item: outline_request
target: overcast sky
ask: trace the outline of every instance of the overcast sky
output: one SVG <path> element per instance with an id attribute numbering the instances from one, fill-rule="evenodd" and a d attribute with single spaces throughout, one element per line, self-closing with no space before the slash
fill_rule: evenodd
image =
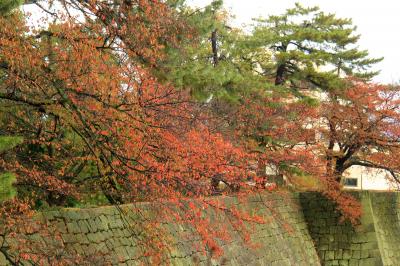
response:
<path id="1" fill-rule="evenodd" d="M 384 57 L 384 61 L 377 65 L 377 69 L 381 70 L 381 74 L 374 81 L 386 83 L 400 82 L 400 1 L 394 0 L 382 0 L 378 1 L 372 0 L 309 0 L 303 1 L 297 0 L 225 0 L 225 6 L 236 17 L 233 23 L 238 25 L 251 23 L 251 18 L 262 16 L 266 17 L 271 14 L 281 14 L 288 8 L 293 7 L 295 2 L 299 2 L 305 6 L 312 6 L 316 5 L 320 7 L 323 12 L 336 13 L 338 17 L 353 18 L 353 24 L 358 27 L 357 33 L 362 35 L 359 42 L 361 49 L 367 49 L 373 57 Z M 192 5 L 201 7 L 211 2 L 211 0 L 189 0 Z"/>

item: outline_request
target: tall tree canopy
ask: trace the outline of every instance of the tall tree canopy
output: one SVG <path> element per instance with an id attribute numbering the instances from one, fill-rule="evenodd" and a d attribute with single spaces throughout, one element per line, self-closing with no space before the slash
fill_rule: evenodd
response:
<path id="1" fill-rule="evenodd" d="M 196 99 L 205 101 L 211 97 L 215 99 L 221 98 L 230 101 L 238 101 L 242 94 L 251 90 L 258 89 L 266 87 L 265 78 L 255 75 L 252 63 L 243 59 L 247 54 L 256 52 L 264 54 L 267 62 L 267 53 L 264 48 L 259 49 L 247 48 L 247 37 L 241 29 L 234 28 L 229 25 L 230 14 L 222 9 L 222 1 L 213 1 L 210 5 L 200 9 L 194 9 L 182 3 L 179 13 L 185 20 L 192 33 L 190 38 L 183 39 L 184 45 L 177 47 L 169 47 L 165 61 L 160 66 L 158 73 L 160 80 L 166 80 L 173 83 L 178 88 L 190 88 L 191 93 Z"/>
<path id="2" fill-rule="evenodd" d="M 61 10 L 56 12 L 41 5 L 54 20 L 43 28 L 35 29 L 29 25 L 16 9 L 0 15 L 0 92 L 1 110 L 0 125 L 2 135 L 17 135 L 24 140 L 0 158 L 0 171 L 16 174 L 17 197 L 12 204 L 6 203 L 4 207 L 13 206 L 20 211 L 24 205 L 36 208 L 47 206 L 68 206 L 87 202 L 94 197 L 104 197 L 109 203 L 116 204 L 127 202 L 162 200 L 177 202 L 188 197 L 199 198 L 219 192 L 213 178 L 218 174 L 231 190 L 236 190 L 245 179 L 248 155 L 245 150 L 234 145 L 220 134 L 207 128 L 207 118 L 196 105 L 185 90 L 178 90 L 166 83 L 161 84 L 154 75 L 166 54 L 166 47 L 177 47 L 190 31 L 184 22 L 168 4 L 160 1 L 115 1 L 111 2 L 91 1 L 58 1 Z M 186 217 L 181 217 L 182 222 L 193 222 L 203 234 L 206 248 L 217 249 L 215 239 L 222 238 L 218 225 L 211 226 L 209 221 L 195 215 L 199 210 L 211 206 L 205 201 L 200 207 L 189 210 Z M 173 209 L 160 209 L 160 215 L 170 216 Z M 237 218 L 241 219 L 240 212 L 232 211 Z M 252 220 L 251 215 L 247 215 L 247 220 Z M 9 213 L 1 213 L 8 218 Z"/>
<path id="3" fill-rule="evenodd" d="M 344 171 L 355 164 L 387 170 L 396 180 L 400 169 L 398 163 L 398 88 L 367 83 L 375 73 L 369 67 L 382 59 L 370 59 L 366 51 L 359 50 L 356 45 L 358 39 L 350 20 L 323 13 L 317 7 L 305 8 L 298 4 L 284 14 L 261 20 L 250 34 L 229 26 L 229 14 L 222 10 L 222 1 L 214 1 L 203 9 L 192 9 L 182 0 L 161 1 L 147 0 L 123 1 L 98 1 L 60 0 L 49 3 L 45 1 L 35 2 L 49 17 L 44 26 L 28 25 L 24 16 L 16 8 L 20 1 L 0 1 L 0 146 L 0 168 L 0 185 L 17 190 L 4 197 L 6 207 L 15 206 L 17 210 L 50 206 L 76 206 L 94 203 L 98 204 L 164 200 L 176 202 L 186 198 L 200 198 L 218 193 L 236 193 L 243 196 L 257 189 L 249 186 L 248 175 L 254 175 L 254 163 L 260 167 L 254 179 L 258 182 L 265 182 L 265 167 L 271 167 L 291 180 L 299 177 L 320 179 L 320 190 L 338 203 L 338 208 L 353 221 L 361 215 L 355 200 L 341 190 L 340 179 Z M 205 202 L 188 213 L 187 218 L 203 232 L 205 247 L 216 249 L 216 239 L 221 239 L 220 228 L 198 215 L 201 209 L 211 205 Z M 259 222 L 259 218 L 216 206 L 239 219 Z M 228 189 L 219 189 L 222 181 Z M 163 210 L 166 216 L 174 210 Z"/>
<path id="4" fill-rule="evenodd" d="M 201 121 L 196 121 L 190 116 L 196 111 L 185 92 L 180 92 L 169 86 L 159 84 L 151 74 L 152 68 L 156 66 L 163 53 L 163 43 L 178 44 L 170 32 L 182 24 L 169 7 L 161 2 L 145 1 L 117 4 L 110 6 L 100 2 L 89 3 L 76 1 L 61 3 L 82 13 L 86 18 L 84 23 L 79 23 L 71 16 L 58 23 L 50 24 L 47 29 L 29 34 L 29 29 L 17 14 L 1 18 L 2 27 L 0 36 L 2 76 L 0 97 L 3 101 L 3 128 L 6 134 L 18 134 L 24 136 L 25 141 L 14 159 L 4 163 L 5 168 L 16 169 L 19 174 L 19 185 L 31 187 L 35 190 L 46 190 L 34 194 L 52 204 L 59 204 L 66 200 L 66 196 L 73 196 L 80 184 L 91 181 L 101 186 L 111 203 L 124 201 L 118 193 L 109 193 L 116 190 L 128 193 L 127 198 L 146 197 L 140 190 L 145 190 L 149 195 L 160 197 L 169 190 L 181 191 L 176 182 L 190 184 L 192 180 L 184 176 L 185 169 L 174 169 L 173 165 L 190 154 L 189 159 L 196 160 L 195 154 L 181 149 L 194 141 L 210 141 L 217 145 L 222 140 L 217 136 L 189 139 L 189 134 L 195 134 L 196 127 L 201 127 Z M 204 171 L 190 176 L 193 180 L 210 177 L 216 172 L 226 172 L 226 176 L 238 178 L 245 173 L 232 175 L 234 168 L 245 170 L 241 164 L 243 153 L 234 152 L 234 146 L 220 143 L 226 161 L 200 159 L 204 166 L 190 169 L 193 171 Z M 202 145 L 205 158 L 214 148 L 209 145 Z"/>
<path id="5" fill-rule="evenodd" d="M 375 59 L 368 57 L 368 51 L 357 49 L 357 42 L 360 36 L 355 34 L 356 27 L 352 25 L 351 19 L 338 18 L 333 14 L 326 14 L 317 7 L 306 8 L 297 3 L 295 7 L 287 10 L 285 14 L 270 16 L 266 19 L 258 19 L 259 25 L 255 28 L 254 35 L 255 41 L 269 49 L 273 55 L 275 66 L 270 69 L 263 69 L 264 73 L 274 78 L 275 85 L 279 85 L 289 82 L 296 88 L 305 86 L 300 82 L 307 82 L 320 88 L 327 89 L 337 86 L 337 78 L 343 75 L 360 77 L 369 79 L 378 73 L 369 70 L 372 65 L 382 60 L 382 58 Z"/>

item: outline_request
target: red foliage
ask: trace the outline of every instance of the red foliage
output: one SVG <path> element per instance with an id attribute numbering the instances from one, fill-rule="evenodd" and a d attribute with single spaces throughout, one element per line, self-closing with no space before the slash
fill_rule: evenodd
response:
<path id="1" fill-rule="evenodd" d="M 356 223 L 361 214 L 360 202 L 343 190 L 342 183 L 343 172 L 353 166 L 361 166 L 374 169 L 384 170 L 392 180 L 398 183 L 399 163 L 400 116 L 398 88 L 362 82 L 351 78 L 348 82 L 348 87 L 321 94 L 321 103 L 318 107 L 304 104 L 301 100 L 282 98 L 273 94 L 264 95 L 257 95 L 248 99 L 238 113 L 237 130 L 237 135 L 245 140 L 249 149 L 258 155 L 259 164 L 263 170 L 266 165 L 284 175 L 290 180 L 291 176 L 309 175 L 320 180 L 319 190 L 329 198 L 336 202 L 338 209 L 346 219 Z"/>
<path id="2" fill-rule="evenodd" d="M 326 101 L 321 104 L 320 113 L 320 126 L 318 130 L 321 134 L 321 143 L 325 144 L 322 148 L 321 153 L 326 161 L 326 174 L 327 186 L 326 195 L 339 203 L 339 208 L 345 216 L 353 221 L 361 215 L 359 204 L 350 196 L 341 191 L 341 179 L 344 172 L 354 166 L 358 167 L 362 166 L 367 168 L 384 170 L 392 181 L 398 182 L 399 162 L 400 116 L 398 88 L 359 81 L 355 79 L 350 79 L 348 88 L 330 92 Z"/>
<path id="3" fill-rule="evenodd" d="M 242 103 L 230 116 L 228 135 L 216 132 L 215 128 L 224 127 L 191 102 L 189 95 L 166 84 L 161 84 L 150 74 L 163 57 L 165 46 L 179 45 L 179 38 L 189 32 L 185 25 L 163 1 L 145 0 L 123 1 L 116 7 L 105 1 L 73 1 L 62 1 L 65 14 L 70 8 L 81 13 L 79 19 L 64 14 L 45 30 L 33 31 L 16 13 L 0 19 L 0 62 L 1 70 L 0 99 L 9 107 L 0 119 L 7 120 L 6 133 L 24 136 L 24 143 L 17 148 L 14 157 L 0 159 L 1 170 L 15 172 L 18 178 L 18 185 L 35 192 L 25 197 L 44 200 L 56 205 L 64 205 L 68 197 L 78 198 L 89 189 L 103 192 L 112 203 L 147 201 L 172 202 L 188 211 L 181 217 L 172 207 L 159 210 L 166 216 L 194 225 L 203 239 L 204 246 L 219 255 L 218 239 L 228 239 L 230 234 L 200 214 L 206 208 L 229 212 L 235 219 L 234 226 L 243 231 L 243 238 L 247 240 L 245 221 L 263 222 L 261 219 L 211 201 L 203 200 L 205 196 L 216 193 L 221 182 L 238 195 L 247 194 L 246 179 L 252 162 L 258 161 L 260 179 L 265 182 L 265 166 L 274 167 L 288 178 L 303 175 L 319 177 L 324 183 L 323 192 L 338 203 L 339 210 L 353 221 L 361 214 L 357 202 L 340 190 L 340 175 L 352 165 L 360 165 L 388 170 L 396 180 L 400 165 L 398 157 L 400 128 L 397 91 L 392 88 L 354 81 L 348 90 L 330 92 L 328 101 L 317 107 L 273 93 L 262 93 L 245 96 Z M 188 207 L 180 201 L 196 197 L 198 204 L 189 203 Z M 322 134 L 326 141 L 316 141 L 316 133 Z M 163 243 L 155 241 L 155 250 L 163 248 Z"/>
<path id="4" fill-rule="evenodd" d="M 250 153 L 256 154 L 260 165 L 264 169 L 265 165 L 267 167 L 277 169 L 277 174 L 283 174 L 288 178 L 299 173 L 308 174 L 317 176 L 323 173 L 321 158 L 315 152 L 320 144 L 316 142 L 315 136 L 316 132 L 315 122 L 318 116 L 318 109 L 295 99 L 289 99 L 278 94 L 271 94 L 264 95 L 256 94 L 246 100 L 237 114 L 237 136 L 243 140 Z"/>
<path id="5" fill-rule="evenodd" d="M 19 187 L 27 187 L 28 193 L 20 196 L 34 199 L 40 199 L 55 205 L 63 205 L 69 197 L 78 198 L 90 188 L 95 192 L 100 188 L 112 203 L 164 200 L 177 202 L 188 197 L 199 198 L 215 193 L 215 187 L 221 180 L 234 190 L 244 183 L 247 172 L 247 161 L 250 156 L 241 148 L 234 145 L 219 134 L 210 131 L 204 122 L 194 119 L 193 113 L 197 111 L 190 102 L 189 96 L 167 85 L 161 85 L 150 74 L 149 70 L 162 56 L 163 42 L 176 43 L 169 31 L 178 32 L 175 16 L 161 1 L 126 1 L 116 10 L 111 10 L 105 2 L 94 1 L 84 2 L 72 1 L 64 4 L 74 3 L 86 18 L 85 23 L 77 23 L 75 18 L 67 16 L 62 22 L 51 24 L 47 30 L 31 32 L 17 14 L 0 18 L 0 41 L 1 51 L 0 60 L 4 79 L 0 85 L 0 99 L 13 107 L 3 116 L 10 121 L 5 129 L 9 134 L 16 134 L 24 136 L 24 143 L 17 148 L 15 156 L 0 160 L 2 170 L 16 173 Z M 200 217 L 199 211 L 212 205 L 203 202 L 200 207 L 190 209 L 182 221 L 192 223 L 204 239 L 204 244 L 219 253 L 215 240 L 227 237 L 216 227 L 210 226 L 212 222 Z M 250 221 L 250 216 L 236 211 L 232 215 L 238 219 L 245 218 Z M 162 242 L 152 242 L 156 250 L 163 247 Z M 165 214 L 173 212 L 173 207 L 159 211 Z M 87 168 L 92 173 L 80 176 Z M 219 175 L 215 185 L 215 174 Z"/>

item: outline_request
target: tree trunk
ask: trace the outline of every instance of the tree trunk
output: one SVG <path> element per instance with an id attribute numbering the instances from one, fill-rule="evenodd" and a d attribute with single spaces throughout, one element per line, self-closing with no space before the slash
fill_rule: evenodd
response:
<path id="1" fill-rule="evenodd" d="M 265 188 L 267 180 L 266 171 L 266 164 L 264 160 L 259 160 L 258 163 L 257 174 L 258 180 L 256 180 L 256 187 L 261 188 Z"/>
<path id="2" fill-rule="evenodd" d="M 341 183 L 344 171 L 344 163 L 340 162 L 336 162 L 335 168 L 334 171 L 335 180 L 339 183 Z"/>
<path id="3" fill-rule="evenodd" d="M 285 81 L 285 77 L 284 77 L 286 70 L 286 64 L 282 63 L 284 64 L 280 64 L 277 69 L 275 80 L 275 85 L 280 85 L 284 83 Z"/>
<path id="4" fill-rule="evenodd" d="M 217 37 L 217 30 L 213 30 L 211 36 L 211 42 L 213 58 L 213 65 L 216 66 L 218 65 L 219 59 L 218 54 Z"/>

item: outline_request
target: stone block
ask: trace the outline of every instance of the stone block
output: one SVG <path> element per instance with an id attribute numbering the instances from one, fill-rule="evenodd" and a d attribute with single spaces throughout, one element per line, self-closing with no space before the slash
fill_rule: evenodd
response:
<path id="1" fill-rule="evenodd" d="M 71 220 L 73 221 L 82 219 L 82 217 L 80 211 L 75 210 L 71 210 L 67 209 L 66 210 L 64 214 L 64 218 L 65 216 L 66 220 L 71 221 Z"/>
<path id="2" fill-rule="evenodd" d="M 319 239 L 319 243 L 322 244 L 329 244 L 330 243 L 330 239 L 328 237 L 324 236 L 320 238 Z"/>
<path id="3" fill-rule="evenodd" d="M 102 234 L 104 235 L 105 239 L 108 239 L 113 237 L 112 231 L 110 230 L 106 230 L 108 231 L 103 231 Z"/>
<path id="4" fill-rule="evenodd" d="M 364 259 L 369 257 L 369 251 L 367 250 L 362 250 L 361 253 L 361 258 Z"/>
<path id="5" fill-rule="evenodd" d="M 335 255 L 334 251 L 328 250 L 330 251 L 325 251 L 324 260 L 326 261 L 330 260 L 334 260 L 335 256 Z"/>
<path id="6" fill-rule="evenodd" d="M 339 243 L 337 242 L 333 242 L 329 244 L 329 249 L 331 250 L 335 250 L 339 249 Z"/>
<path id="7" fill-rule="evenodd" d="M 355 250 L 361 250 L 361 244 L 351 244 L 350 247 L 350 249 L 354 251 Z"/>
<path id="8" fill-rule="evenodd" d="M 339 260 L 343 258 L 343 250 L 341 249 L 337 249 L 339 250 L 335 250 L 335 259 L 338 259 Z"/>
<path id="9" fill-rule="evenodd" d="M 105 243 L 106 242 L 102 242 L 97 245 L 97 250 L 100 254 L 104 255 L 110 253 L 110 251 Z"/>
<path id="10" fill-rule="evenodd" d="M 94 219 L 91 219 L 87 220 L 89 227 L 90 232 L 94 232 L 93 233 L 98 231 L 98 228 L 96 223 Z"/>
<path id="11" fill-rule="evenodd" d="M 368 241 L 366 235 L 362 233 L 358 233 L 360 234 L 357 234 L 353 236 L 352 237 L 350 241 L 353 243 L 360 244 L 360 243 L 364 243 Z"/>
<path id="12" fill-rule="evenodd" d="M 90 213 L 88 211 L 84 209 L 83 209 L 79 211 L 80 215 L 80 220 L 86 220 L 91 219 Z"/>
<path id="13" fill-rule="evenodd" d="M 77 222 L 75 221 L 71 221 L 73 222 L 67 222 L 66 226 L 67 228 L 68 233 L 71 233 L 76 234 L 81 233 L 80 227 L 79 226 Z"/>
<path id="14" fill-rule="evenodd" d="M 347 241 L 342 240 L 341 239 L 339 243 L 338 241 L 338 248 L 343 250 L 347 250 L 350 249 L 351 244 Z"/>
<path id="15" fill-rule="evenodd" d="M 369 259 L 364 259 L 361 261 L 360 262 L 360 266 L 382 266 L 384 265 L 381 259 L 379 258 L 367 258 Z M 394 264 L 392 265 L 397 265 L 398 261 Z"/>
<path id="16" fill-rule="evenodd" d="M 122 223 L 121 219 L 118 217 L 119 218 L 114 218 L 109 220 L 108 225 L 109 228 L 112 229 L 117 229 L 123 226 Z"/>
<path id="17" fill-rule="evenodd" d="M 325 261 L 324 265 L 327 266 L 339 266 L 339 261 L 337 260 L 333 260 L 331 261 Z"/>
<path id="18" fill-rule="evenodd" d="M 75 235 L 70 233 L 65 233 L 67 234 L 63 234 L 61 237 L 64 243 L 76 243 L 78 242 Z"/>
<path id="19" fill-rule="evenodd" d="M 106 220 L 99 218 L 101 217 L 96 217 L 95 221 L 97 228 L 97 230 L 102 231 L 108 230 L 109 229 L 108 224 L 108 222 L 104 221 Z"/>
<path id="20" fill-rule="evenodd" d="M 130 238 L 122 237 L 121 236 L 120 240 L 122 244 L 122 245 L 127 246 L 133 245 L 132 244 L 132 240 Z"/>
<path id="21" fill-rule="evenodd" d="M 353 250 L 352 253 L 352 258 L 355 259 L 360 259 L 361 257 L 361 251 L 359 250 Z"/>
<path id="22" fill-rule="evenodd" d="M 113 238 L 108 238 L 110 239 L 106 239 L 105 244 L 106 242 L 106 246 L 109 248 L 107 249 L 113 250 L 116 246 L 116 244 Z"/>
<path id="23" fill-rule="evenodd" d="M 105 215 L 106 217 L 108 216 L 112 216 L 119 213 L 119 211 L 116 207 L 112 206 L 109 206 L 101 208 L 101 211 L 97 214 L 100 215 Z"/>
<path id="24" fill-rule="evenodd" d="M 81 232 L 85 234 L 89 232 L 90 230 L 89 231 L 89 226 L 87 222 L 84 220 L 79 220 L 78 223 L 79 227 Z"/>
<path id="25" fill-rule="evenodd" d="M 361 250 L 369 250 L 378 249 L 378 243 L 376 242 L 367 242 L 369 243 L 365 243 L 361 244 Z"/>
<path id="26" fill-rule="evenodd" d="M 128 256 L 130 259 L 134 259 L 137 255 L 137 251 L 136 251 L 135 247 L 131 246 L 127 246 L 126 249 Z"/>
<path id="27" fill-rule="evenodd" d="M 359 265 L 359 260 L 357 259 L 350 259 L 349 262 L 349 266 L 365 266 L 363 265 Z"/>
<path id="28" fill-rule="evenodd" d="M 49 221 L 51 221 L 55 219 L 60 217 L 61 216 L 59 211 L 50 211 L 46 212 L 43 212 L 42 214 L 45 219 Z"/>
<path id="29" fill-rule="evenodd" d="M 109 221 L 105 215 L 101 215 L 100 217 L 99 215 L 99 219 L 103 227 L 103 230 L 108 230 L 109 228 L 108 224 L 109 222 Z"/>
<path id="30" fill-rule="evenodd" d="M 56 232 L 63 233 L 61 234 L 66 233 L 67 233 L 67 228 L 63 220 L 58 220 L 58 219 L 53 223 L 54 229 L 55 227 Z"/>
<path id="31" fill-rule="evenodd" d="M 99 243 L 103 241 L 104 239 L 104 237 L 102 233 L 98 232 L 96 233 L 90 233 L 86 235 L 90 243 Z"/>
<path id="32" fill-rule="evenodd" d="M 130 259 L 129 255 L 126 249 L 124 249 L 126 248 L 122 246 L 120 247 L 115 248 L 114 252 L 116 257 L 117 257 L 119 262 L 123 262 Z"/>
<path id="33" fill-rule="evenodd" d="M 347 233 L 341 233 L 336 236 L 336 237 L 338 241 L 343 242 L 347 242 L 349 241 L 349 237 Z"/>
<path id="34" fill-rule="evenodd" d="M 122 231 L 118 229 L 113 229 L 111 230 L 113 237 L 117 237 L 118 238 L 124 235 L 120 232 Z"/>
<path id="35" fill-rule="evenodd" d="M 85 254 L 89 256 L 93 255 L 95 256 L 100 254 L 96 254 L 98 253 L 97 245 L 92 243 L 91 243 L 84 248 L 85 252 Z"/>
<path id="36" fill-rule="evenodd" d="M 84 250 L 81 245 L 80 243 L 74 243 L 72 246 L 74 250 L 77 254 L 84 254 Z"/>

